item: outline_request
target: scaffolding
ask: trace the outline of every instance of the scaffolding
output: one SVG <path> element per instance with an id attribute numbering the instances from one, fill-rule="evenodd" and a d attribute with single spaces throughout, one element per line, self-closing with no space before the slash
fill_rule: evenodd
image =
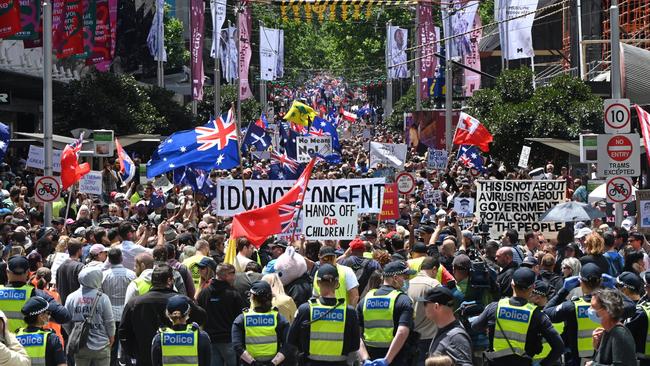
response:
<path id="1" fill-rule="evenodd" d="M 643 40 L 650 39 L 650 2 L 647 0 L 621 0 L 619 3 L 619 18 L 621 38 L 633 40 L 636 39 Z M 610 0 L 603 0 L 603 9 L 605 16 L 603 22 L 603 39 L 610 39 L 610 23 L 609 14 Z M 643 48 L 650 48 L 650 44 L 646 42 L 639 42 L 638 44 L 630 43 L 635 46 Z M 603 56 L 609 57 L 610 47 L 607 43 L 603 50 Z"/>

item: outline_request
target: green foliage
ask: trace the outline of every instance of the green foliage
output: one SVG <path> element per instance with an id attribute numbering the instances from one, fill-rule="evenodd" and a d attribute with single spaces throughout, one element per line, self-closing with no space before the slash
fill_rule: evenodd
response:
<path id="1" fill-rule="evenodd" d="M 480 120 L 494 136 L 494 142 L 491 146 L 491 155 L 515 167 L 522 145 L 531 143 L 524 140 L 529 137 L 542 137 L 574 140 L 578 138 L 581 131 L 590 130 L 595 133 L 602 132 L 602 100 L 591 92 L 588 86 L 579 79 L 568 76 L 559 76 L 546 85 L 532 89 L 532 72 L 527 67 L 504 72 L 498 79 L 495 88 L 478 90 L 468 102 L 469 114 Z M 540 144 L 534 146 L 535 153 L 531 155 L 530 163 L 536 165 L 544 163 L 546 159 L 552 158 L 557 151 Z"/>
<path id="2" fill-rule="evenodd" d="M 387 120 L 387 125 L 394 129 L 399 130 L 403 130 L 403 112 L 413 112 L 416 108 L 416 85 L 414 84 L 409 87 L 407 92 L 401 96 L 402 97 L 393 104 L 393 112 Z M 432 99 L 422 98 L 422 110 L 433 109 L 434 103 Z"/>
<path id="3" fill-rule="evenodd" d="M 200 122 L 209 120 L 210 116 L 214 116 L 214 89 L 211 85 L 204 87 L 204 96 L 203 101 L 199 102 L 197 106 L 197 120 Z M 242 102 L 242 109 L 241 107 L 243 125 L 247 125 L 250 121 L 255 121 L 259 118 L 261 111 L 261 105 L 254 98 L 250 98 Z M 226 112 L 231 106 L 236 113 L 237 91 L 236 85 L 221 85 L 221 113 Z"/>
<path id="4" fill-rule="evenodd" d="M 494 22 L 494 0 L 484 0 L 486 1 L 481 1 L 479 5 L 479 12 L 483 26 L 491 23 Z"/>
<path id="5" fill-rule="evenodd" d="M 169 9 L 169 5 L 165 5 L 164 28 L 165 47 L 167 54 L 167 62 L 165 65 L 166 69 L 177 69 L 188 63 L 190 58 L 190 53 L 185 44 L 183 36 L 183 22 L 177 18 L 168 16 Z"/>
<path id="6" fill-rule="evenodd" d="M 169 91 L 155 87 L 148 87 L 138 84 L 132 76 L 95 72 L 84 77 L 80 80 L 71 82 L 63 88 L 63 92 L 55 94 L 54 105 L 55 117 L 54 122 L 55 132 L 68 136 L 67 131 L 77 128 L 102 129 L 113 129 L 120 135 L 139 133 L 157 133 L 165 135 L 192 125 L 191 116 L 183 111 L 182 107 L 172 99 L 174 94 Z"/>

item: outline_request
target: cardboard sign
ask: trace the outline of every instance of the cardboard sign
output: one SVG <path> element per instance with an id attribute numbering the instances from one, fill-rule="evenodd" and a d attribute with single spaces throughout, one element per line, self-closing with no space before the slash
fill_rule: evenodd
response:
<path id="1" fill-rule="evenodd" d="M 381 209 L 378 220 L 387 220 L 398 219 L 400 218 L 399 207 L 399 198 L 397 190 L 397 184 L 395 183 L 385 184 L 384 196 Z"/>
<path id="2" fill-rule="evenodd" d="M 375 168 L 380 163 L 386 166 L 402 169 L 406 160 L 407 152 L 407 144 L 395 144 L 375 142 L 370 142 L 370 158 L 369 156 L 370 163 L 369 168 Z"/>
<path id="3" fill-rule="evenodd" d="M 473 216 L 474 210 L 474 206 L 475 202 L 474 198 L 468 197 L 454 197 L 454 210 L 459 216 L 464 217 Z"/>
<path id="4" fill-rule="evenodd" d="M 37 169 L 44 170 L 44 148 L 38 146 L 30 145 L 27 162 L 26 163 L 26 168 L 33 168 Z M 54 149 L 52 157 L 52 167 L 54 172 L 60 172 L 60 166 L 61 156 L 62 150 L 58 150 Z"/>
<path id="5" fill-rule="evenodd" d="M 491 238 L 495 239 L 507 229 L 511 228 L 516 230 L 522 239 L 526 231 L 540 231 L 548 238 L 552 239 L 556 237 L 559 230 L 563 227 L 563 223 L 545 222 L 540 222 L 540 216 L 551 208 L 564 201 L 566 192 L 566 180 L 477 180 L 476 215 L 490 226 Z"/>
<path id="6" fill-rule="evenodd" d="M 331 136 L 297 136 L 297 161 L 301 163 L 306 163 L 310 161 L 312 155 L 317 153 L 323 155 L 327 155 L 331 150 Z"/>
<path id="7" fill-rule="evenodd" d="M 518 163 L 518 167 L 523 168 L 525 168 L 524 169 L 528 167 L 528 162 L 531 150 L 531 146 L 527 146 L 523 145 L 522 148 L 520 155 L 520 158 Z"/>
<path id="8" fill-rule="evenodd" d="M 644 234 L 650 234 L 650 190 L 636 190 L 637 214 L 637 227 L 640 232 Z"/>
<path id="9" fill-rule="evenodd" d="M 448 158 L 448 153 L 446 150 L 434 149 L 429 149 L 428 151 L 427 164 L 430 169 L 444 170 L 447 168 Z"/>
<path id="10" fill-rule="evenodd" d="M 91 171 L 82 177 L 79 182 L 79 192 L 84 193 L 98 195 L 102 195 L 102 172 L 98 171 Z"/>
<path id="11" fill-rule="evenodd" d="M 354 239 L 357 233 L 357 219 L 356 204 L 344 203 L 310 203 L 304 205 L 302 210 L 303 228 L 303 233 L 306 239 L 311 240 L 349 240 Z"/>
<path id="12" fill-rule="evenodd" d="M 441 190 L 440 190 L 429 189 L 424 192 L 424 200 L 426 204 L 435 205 L 439 203 L 442 203 L 442 194 Z"/>

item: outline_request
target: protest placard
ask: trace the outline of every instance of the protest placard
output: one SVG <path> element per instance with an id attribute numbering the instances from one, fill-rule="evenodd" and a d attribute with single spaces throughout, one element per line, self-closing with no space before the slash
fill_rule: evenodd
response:
<path id="1" fill-rule="evenodd" d="M 564 201 L 566 190 L 566 180 L 477 180 L 476 210 L 475 215 L 481 219 L 490 226 L 490 233 L 493 238 L 497 238 L 507 229 L 511 228 L 516 230 L 522 239 L 526 231 L 539 231 L 547 238 L 555 238 L 559 230 L 563 227 L 563 223 L 545 222 L 540 222 L 540 215 L 556 205 Z"/>
<path id="2" fill-rule="evenodd" d="M 407 148 L 407 144 L 395 144 L 375 142 L 370 142 L 370 163 L 369 168 L 374 168 L 380 163 L 386 166 L 393 167 L 402 170 L 406 160 Z"/>
<path id="3" fill-rule="evenodd" d="M 354 239 L 357 233 L 357 219 L 356 204 L 352 203 L 309 203 L 304 205 L 302 210 L 303 228 L 303 233 L 306 239 L 311 240 L 349 240 Z"/>
<path id="4" fill-rule="evenodd" d="M 82 177 L 79 182 L 79 192 L 84 193 L 98 195 L 102 195 L 102 173 L 99 171 L 91 171 Z"/>
<path id="5" fill-rule="evenodd" d="M 322 155 L 326 155 L 331 153 L 331 136 L 297 136 L 297 161 L 303 163 L 309 162 L 312 155 L 317 153 Z"/>
<path id="6" fill-rule="evenodd" d="M 454 197 L 454 210 L 459 216 L 464 217 L 472 216 L 474 211 L 474 205 L 475 201 L 474 198 L 468 197 Z"/>
<path id="7" fill-rule="evenodd" d="M 26 168 L 33 168 L 37 169 L 44 170 L 44 151 L 43 147 L 36 146 L 31 144 L 29 148 L 28 158 L 26 164 Z M 54 172 L 60 172 L 60 166 L 61 156 L 62 150 L 54 149 L 52 157 L 52 167 Z"/>
<path id="8" fill-rule="evenodd" d="M 399 206 L 398 202 L 399 198 L 396 183 L 391 183 L 385 185 L 384 197 L 380 214 L 378 219 L 381 220 L 400 219 Z"/>
<path id="9" fill-rule="evenodd" d="M 174 186 L 168 179 L 165 175 L 162 175 L 154 179 L 153 185 L 156 189 L 160 189 L 164 192 L 166 193 L 170 190 L 173 189 Z"/>
<path id="10" fill-rule="evenodd" d="M 338 202 L 345 203 L 354 203 L 358 206 L 357 213 L 380 213 L 383 198 L 385 182 L 385 178 L 366 178 L 364 179 L 315 180 L 310 180 L 305 197 L 305 202 L 332 203 Z M 216 194 L 217 206 L 217 216 L 231 216 L 244 211 L 264 206 L 277 201 L 294 186 L 294 182 L 286 180 L 247 180 L 246 185 L 246 207 L 243 203 L 243 185 L 241 180 L 231 180 L 223 179 L 218 181 Z"/>
<path id="11" fill-rule="evenodd" d="M 431 204 L 436 205 L 434 204 L 442 203 L 442 191 L 433 189 L 429 189 L 424 192 L 424 200 L 426 204 Z"/>
<path id="12" fill-rule="evenodd" d="M 428 151 L 427 164 L 429 168 L 433 169 L 442 170 L 446 169 L 448 161 L 448 154 L 446 150 L 431 149 L 431 147 Z"/>

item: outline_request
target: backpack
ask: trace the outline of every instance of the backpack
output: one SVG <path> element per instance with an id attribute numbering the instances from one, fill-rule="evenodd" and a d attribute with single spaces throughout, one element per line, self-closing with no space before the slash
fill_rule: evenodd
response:
<path id="1" fill-rule="evenodd" d="M 85 316 L 83 322 L 75 322 L 72 331 L 71 331 L 66 344 L 66 354 L 71 355 L 76 354 L 82 348 L 86 347 L 93 317 L 100 297 L 102 296 L 102 292 L 98 291 L 92 305 L 90 313 Z"/>
<path id="2" fill-rule="evenodd" d="M 605 251 L 604 256 L 607 260 L 608 264 L 608 274 L 614 277 L 616 277 L 621 273 L 623 272 L 623 267 L 620 260 L 619 259 L 621 258 L 619 253 L 613 252 L 606 252 Z"/>
<path id="3" fill-rule="evenodd" d="M 359 283 L 359 287 L 358 288 L 360 296 L 366 288 L 370 277 L 372 275 L 371 271 L 366 270 L 371 260 L 367 258 L 363 258 L 360 264 L 354 264 L 350 266 L 355 273 L 355 275 Z"/>

